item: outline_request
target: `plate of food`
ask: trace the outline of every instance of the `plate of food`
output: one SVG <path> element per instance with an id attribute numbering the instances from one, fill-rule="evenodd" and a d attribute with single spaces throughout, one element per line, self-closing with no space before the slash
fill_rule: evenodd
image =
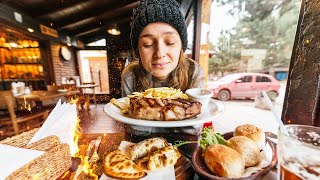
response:
<path id="1" fill-rule="evenodd" d="M 264 132 L 258 127 L 249 124 L 245 124 L 237 127 L 234 132 L 230 132 L 222 135 L 218 133 L 214 133 L 212 129 L 208 128 L 204 129 L 200 142 L 200 146 L 195 151 L 192 156 L 192 166 L 198 175 L 204 178 L 214 180 L 223 180 L 231 178 L 237 180 L 260 179 L 270 171 L 276 165 L 277 161 L 276 148 L 272 141 L 265 137 Z"/>
<path id="2" fill-rule="evenodd" d="M 103 159 L 104 165 L 103 171 L 105 175 L 111 178 L 122 179 L 141 179 L 146 180 L 159 179 L 160 176 L 163 179 L 174 179 L 175 177 L 174 166 L 177 162 L 181 155 L 177 147 L 169 144 L 165 138 L 159 137 L 155 137 L 146 139 L 137 143 L 133 143 L 125 141 L 122 141 L 117 150 L 105 154 Z"/>
<path id="3" fill-rule="evenodd" d="M 151 88 L 142 93 L 134 93 L 125 98 L 113 99 L 109 103 L 105 105 L 104 110 L 108 116 L 116 120 L 127 124 L 154 127 L 179 127 L 192 126 L 212 121 L 212 119 L 220 115 L 223 111 L 223 106 L 221 103 L 211 99 L 207 107 L 207 111 L 201 112 L 201 103 L 190 99 L 187 95 L 176 89 L 170 88 Z"/>

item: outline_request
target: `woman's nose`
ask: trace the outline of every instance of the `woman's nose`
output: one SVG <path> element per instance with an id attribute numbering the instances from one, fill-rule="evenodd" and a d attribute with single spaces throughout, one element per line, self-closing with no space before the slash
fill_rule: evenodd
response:
<path id="1" fill-rule="evenodd" d="M 166 52 L 166 48 L 164 44 L 162 43 L 158 43 L 157 46 L 157 48 L 154 56 L 157 58 L 161 58 L 165 56 Z"/>

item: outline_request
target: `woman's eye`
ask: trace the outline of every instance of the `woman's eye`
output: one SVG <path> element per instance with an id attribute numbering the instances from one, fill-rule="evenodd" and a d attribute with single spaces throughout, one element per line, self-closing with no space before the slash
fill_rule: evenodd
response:
<path id="1" fill-rule="evenodd" d="M 175 42 L 167 42 L 166 44 L 169 46 L 171 46 L 175 44 Z"/>
<path id="2" fill-rule="evenodd" d="M 154 44 L 143 44 L 142 46 L 146 48 L 148 48 L 152 46 Z"/>

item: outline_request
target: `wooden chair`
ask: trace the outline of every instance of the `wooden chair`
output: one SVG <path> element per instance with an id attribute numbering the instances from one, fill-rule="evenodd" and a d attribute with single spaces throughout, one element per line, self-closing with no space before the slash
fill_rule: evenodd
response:
<path id="1" fill-rule="evenodd" d="M 95 91 L 95 87 L 91 87 L 93 88 L 84 88 L 82 91 L 84 95 L 85 95 L 87 100 L 90 106 L 90 100 L 93 100 L 95 105 L 95 107 L 97 107 L 96 96 Z M 83 85 L 95 85 L 95 82 L 86 82 L 88 83 L 83 83 Z"/>
<path id="2" fill-rule="evenodd" d="M 2 107 L 6 107 L 8 109 L 9 115 L 2 117 L 0 117 L 0 139 L 4 139 L 5 137 L 9 137 L 15 135 L 17 135 L 25 131 L 41 126 L 47 117 L 49 112 L 47 110 L 35 111 L 30 111 L 32 112 L 27 111 L 23 112 L 24 111 L 17 111 L 15 98 L 14 97 L 11 91 L 0 91 L 0 103 Z"/>
<path id="3" fill-rule="evenodd" d="M 47 85 L 47 90 L 50 91 L 58 91 L 58 87 L 55 85 Z"/>
<path id="4" fill-rule="evenodd" d="M 49 109 L 53 109 L 56 104 L 60 98 L 54 98 L 56 99 L 51 99 L 42 101 L 44 107 Z M 47 85 L 47 91 L 56 92 L 58 91 L 58 86 L 54 85 Z M 63 99 L 62 97 L 62 101 L 65 101 L 64 97 Z"/>

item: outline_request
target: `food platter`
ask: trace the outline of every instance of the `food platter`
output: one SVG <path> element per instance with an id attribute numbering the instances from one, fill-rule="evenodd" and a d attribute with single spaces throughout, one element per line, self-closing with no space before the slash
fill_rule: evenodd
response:
<path id="1" fill-rule="evenodd" d="M 203 153 L 202 148 L 198 147 L 195 151 L 192 156 L 192 165 L 197 174 L 202 177 L 206 179 L 215 180 L 226 180 L 229 178 L 220 177 L 213 174 L 212 174 L 206 166 L 202 155 Z M 243 180 L 260 179 L 264 176 L 273 168 L 274 168 L 277 162 L 276 146 L 274 144 L 270 139 L 266 138 L 266 145 L 267 147 L 268 145 L 271 150 L 271 156 L 272 158 L 270 164 L 254 173 L 249 176 L 236 178 L 232 178 L 232 179 L 237 180 Z M 223 135 L 225 139 L 228 139 L 232 137 L 233 133 L 234 132 L 230 132 Z"/>
<path id="2" fill-rule="evenodd" d="M 181 127 L 192 126 L 212 121 L 213 119 L 218 117 L 222 113 L 224 108 L 223 107 L 222 103 L 219 102 L 212 99 L 211 99 L 209 103 L 207 111 L 203 112 L 199 115 L 193 118 L 183 120 L 171 121 L 156 121 L 148 120 L 136 119 L 125 116 L 118 107 L 111 103 L 106 104 L 104 108 L 104 111 L 107 115 L 115 120 L 128 124 L 135 125 L 153 127 Z M 119 101 L 124 102 L 125 100 L 124 98 L 120 98 Z"/>

